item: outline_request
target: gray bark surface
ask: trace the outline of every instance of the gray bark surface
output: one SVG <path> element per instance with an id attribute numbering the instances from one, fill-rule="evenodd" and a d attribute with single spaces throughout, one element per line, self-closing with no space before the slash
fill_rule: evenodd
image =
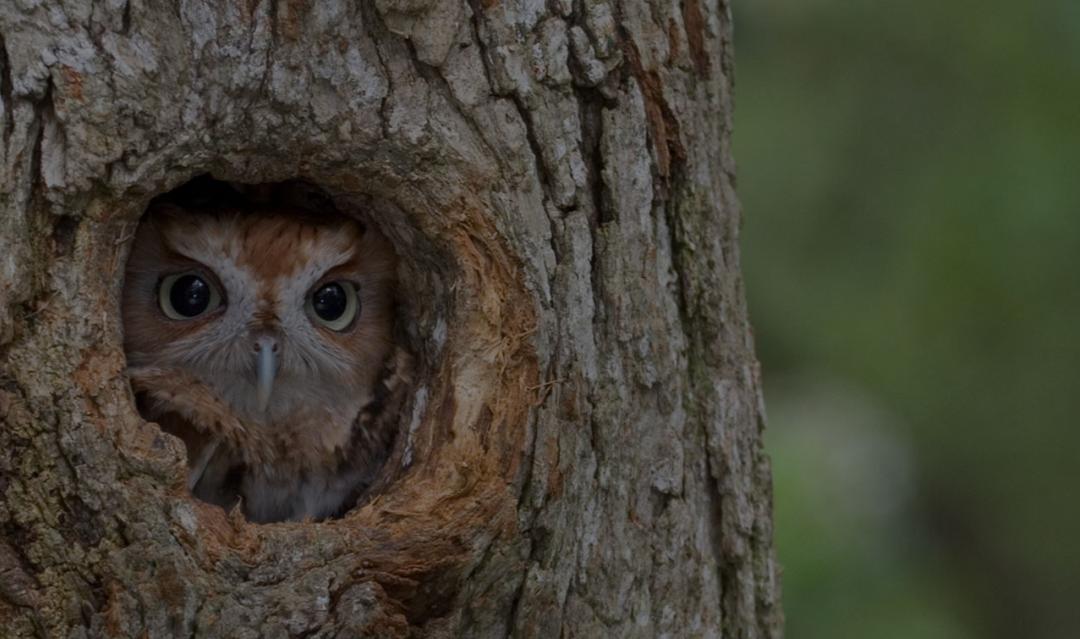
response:
<path id="1" fill-rule="evenodd" d="M 725 2 L 564 0 L 400 0 L 303 2 L 299 0 L 8 0 L 0 4 L 0 629 L 4 637 L 504 637 L 772 637 L 780 635 L 777 572 L 772 552 L 770 470 L 762 450 L 760 386 L 739 271 L 739 207 L 733 191 L 730 13 Z M 378 224 L 402 254 L 402 297 L 419 366 L 395 450 L 375 498 L 337 522 L 255 525 L 185 495 L 183 446 L 136 413 L 124 368 L 118 300 L 133 231 L 150 198 L 207 171 L 223 181 L 259 182 L 304 178 Z"/>

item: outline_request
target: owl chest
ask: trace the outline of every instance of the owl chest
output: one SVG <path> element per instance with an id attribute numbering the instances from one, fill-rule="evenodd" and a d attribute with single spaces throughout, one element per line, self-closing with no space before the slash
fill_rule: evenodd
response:
<path id="1" fill-rule="evenodd" d="M 353 462 L 356 446 L 351 437 L 351 421 L 329 413 L 294 415 L 278 423 L 246 424 L 262 443 L 257 452 L 247 448 L 240 450 L 224 444 L 210 442 L 201 450 L 188 450 L 193 472 L 199 475 L 192 489 L 196 497 L 229 509 L 239 504 L 247 517 L 257 522 L 327 518 L 338 514 L 347 500 L 365 486 L 364 475 Z"/>
<path id="2" fill-rule="evenodd" d="M 344 465 L 337 471 L 321 471 L 304 473 L 298 476 L 284 474 L 273 468 L 249 468 L 239 482 L 239 489 L 245 513 L 250 520 L 257 522 L 288 520 L 321 519 L 338 515 L 342 510 L 351 506 L 354 496 L 365 486 L 362 475 L 352 466 Z"/>
<path id="3" fill-rule="evenodd" d="M 201 499 L 230 509 L 239 504 L 249 520 L 260 522 L 288 520 L 321 519 L 337 515 L 366 484 L 364 473 L 349 462 L 341 451 L 318 464 L 302 463 L 302 456 L 279 460 L 275 462 L 245 461 L 238 452 L 224 448 L 213 452 L 192 492 Z"/>

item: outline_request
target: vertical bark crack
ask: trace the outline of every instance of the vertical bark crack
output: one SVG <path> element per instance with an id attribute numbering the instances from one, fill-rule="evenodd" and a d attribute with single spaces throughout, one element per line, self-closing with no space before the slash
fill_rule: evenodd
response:
<path id="1" fill-rule="evenodd" d="M 11 153 L 10 144 L 10 138 L 14 128 L 14 105 L 12 85 L 11 63 L 7 51 L 7 45 L 2 33 L 0 33 L 0 135 L 6 154 Z"/>

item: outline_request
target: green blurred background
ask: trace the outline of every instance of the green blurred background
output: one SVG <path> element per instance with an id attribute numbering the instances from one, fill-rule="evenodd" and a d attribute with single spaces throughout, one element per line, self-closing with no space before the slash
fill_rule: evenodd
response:
<path id="1" fill-rule="evenodd" d="M 766 440 L 775 472 L 776 543 L 782 564 L 788 638 L 1080 638 L 1080 127 L 1080 0 L 966 2 L 833 0 L 734 0 L 737 74 L 735 152 L 744 211 L 743 266 L 764 376 L 769 419 Z"/>

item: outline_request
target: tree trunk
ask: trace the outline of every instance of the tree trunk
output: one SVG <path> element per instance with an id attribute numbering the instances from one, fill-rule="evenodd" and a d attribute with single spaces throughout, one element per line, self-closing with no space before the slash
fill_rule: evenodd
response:
<path id="1" fill-rule="evenodd" d="M 421 0 L 332 1 L 270 0 L 7 0 L 0 4 L 1 221 L 0 240 L 0 626 L 3 637 L 390 637 L 399 636 L 534 637 L 779 636 L 778 586 L 771 545 L 770 471 L 761 447 L 760 388 L 738 268 L 738 205 L 733 192 L 730 14 L 725 2 Z M 117 300 L 134 230 L 150 199 L 204 173 L 247 184 L 302 178 L 378 225 L 400 252 L 405 334 L 419 362 L 395 447 L 375 495 L 341 520 L 255 525 L 185 494 L 183 445 L 138 416 L 126 376 Z"/>

